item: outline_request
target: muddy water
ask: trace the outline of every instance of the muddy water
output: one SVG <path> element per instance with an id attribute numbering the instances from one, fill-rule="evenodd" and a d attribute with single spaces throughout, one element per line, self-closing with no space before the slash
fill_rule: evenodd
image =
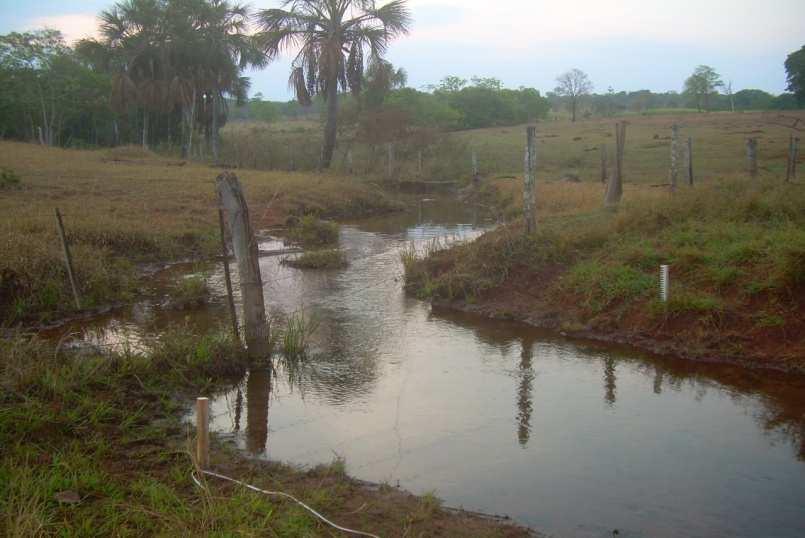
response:
<path id="1" fill-rule="evenodd" d="M 306 272 L 280 266 L 278 258 L 262 259 L 266 297 L 273 314 L 282 317 L 301 308 L 320 322 L 309 361 L 294 383 L 256 370 L 236 388 L 213 401 L 213 429 L 256 457 L 313 465 L 344 457 L 349 473 L 359 478 L 397 485 L 418 493 L 434 491 L 450 505 L 511 516 L 517 521 L 554 536 L 624 536 L 690 536 L 805 537 L 805 384 L 734 368 L 646 357 L 631 351 L 566 340 L 514 323 L 490 321 L 438 310 L 403 294 L 399 250 L 412 241 L 421 247 L 436 238 L 471 238 L 489 224 L 477 215 L 457 213 L 444 205 L 425 203 L 419 212 L 343 227 L 341 241 L 352 264 L 346 270 Z M 165 311 L 149 301 L 127 313 L 80 329 L 99 344 L 130 345 L 147 332 L 179 318 L 203 327 L 226 319 L 219 292 L 212 306 L 191 312 Z M 209 280 L 220 291 L 222 276 L 216 272 Z M 180 278 L 174 271 L 161 279 Z"/>

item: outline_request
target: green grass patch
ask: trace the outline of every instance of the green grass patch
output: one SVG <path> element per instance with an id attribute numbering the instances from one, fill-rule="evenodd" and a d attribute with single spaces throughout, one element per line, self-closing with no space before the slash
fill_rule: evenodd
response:
<path id="1" fill-rule="evenodd" d="M 296 257 L 282 260 L 282 264 L 292 267 L 302 269 L 339 269 L 347 267 L 348 263 L 344 251 L 340 249 L 324 249 L 318 250 L 307 251 Z"/>

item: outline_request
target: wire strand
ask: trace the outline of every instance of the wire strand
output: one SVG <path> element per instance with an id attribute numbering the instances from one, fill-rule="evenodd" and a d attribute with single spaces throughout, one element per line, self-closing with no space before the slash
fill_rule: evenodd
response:
<path id="1" fill-rule="evenodd" d="M 328 525 L 336 529 L 346 533 L 373 538 L 380 538 L 379 536 L 371 533 L 356 530 L 341 526 L 331 521 L 311 507 L 295 497 L 287 493 L 279 491 L 271 491 L 262 489 L 237 479 L 232 478 L 215 472 L 201 469 L 200 472 L 204 474 L 240 485 L 250 490 L 270 496 L 278 496 L 290 499 Z M 191 473 L 191 478 L 198 487 L 204 489 L 203 485 L 197 477 L 195 473 Z"/>

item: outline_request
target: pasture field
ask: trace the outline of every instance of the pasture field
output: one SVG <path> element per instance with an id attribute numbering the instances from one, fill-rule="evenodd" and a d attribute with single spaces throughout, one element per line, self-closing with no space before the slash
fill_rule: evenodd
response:
<path id="1" fill-rule="evenodd" d="M 56 227 L 54 210 L 62 211 L 85 308 L 127 299 L 137 291 L 138 275 L 135 265 L 140 262 L 209 257 L 219 252 L 217 206 L 214 181 L 220 170 L 205 164 L 173 160 L 130 147 L 93 151 L 65 150 L 20 143 L 0 142 L 0 166 L 20 180 L 0 192 L 0 325 L 48 321 L 70 312 L 73 306 Z M 374 184 L 330 174 L 271 172 L 237 170 L 251 208 L 251 217 L 258 229 L 284 224 L 287 216 L 312 213 L 328 217 L 358 217 L 400 208 Z"/>
<path id="2" fill-rule="evenodd" d="M 746 175 L 746 137 L 758 138 L 758 170 L 762 178 L 779 178 L 785 175 L 790 126 L 796 122 L 800 130 L 805 123 L 805 111 L 792 111 L 782 114 L 775 112 L 715 113 L 697 114 L 690 111 L 678 111 L 670 114 L 628 115 L 612 118 L 581 119 L 574 123 L 564 119 L 537 122 L 537 181 L 550 181 L 573 175 L 584 181 L 598 182 L 600 175 L 600 145 L 606 144 L 611 168 L 614 149 L 614 126 L 617 121 L 627 121 L 625 156 L 625 182 L 655 184 L 667 181 L 670 147 L 671 125 L 678 123 L 681 142 L 692 138 L 695 181 L 727 179 Z M 394 143 L 392 179 L 467 180 L 472 176 L 472 152 L 477 153 L 481 177 L 522 174 L 525 139 L 525 126 L 508 126 L 437 134 L 418 131 Z M 320 153 L 320 127 L 311 120 L 272 123 L 233 123 L 226 126 L 222 135 L 224 143 L 222 158 L 228 164 L 251 168 L 316 169 Z M 386 143 L 366 144 L 354 138 L 355 133 L 345 129 L 336 152 L 334 167 L 343 172 L 348 171 L 347 148 L 352 152 L 352 167 L 357 175 L 386 180 L 388 171 Z M 421 149 L 423 158 L 421 175 L 419 171 L 419 153 Z"/>

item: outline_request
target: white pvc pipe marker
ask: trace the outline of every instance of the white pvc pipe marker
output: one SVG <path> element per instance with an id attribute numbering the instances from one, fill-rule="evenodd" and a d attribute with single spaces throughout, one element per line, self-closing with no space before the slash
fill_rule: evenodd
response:
<path id="1" fill-rule="evenodd" d="M 660 298 L 662 302 L 667 302 L 668 298 L 669 284 L 669 265 L 660 265 Z"/>

